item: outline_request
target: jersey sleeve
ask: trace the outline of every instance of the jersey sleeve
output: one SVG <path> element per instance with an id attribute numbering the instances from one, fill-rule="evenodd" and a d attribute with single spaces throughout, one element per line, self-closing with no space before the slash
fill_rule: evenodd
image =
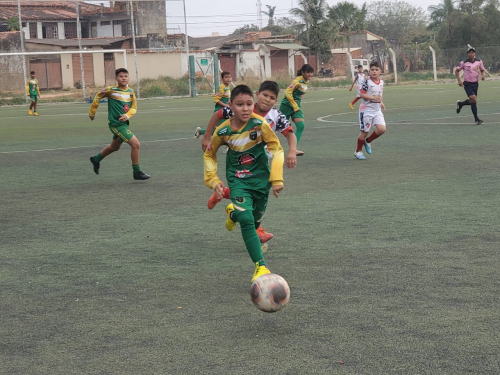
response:
<path id="1" fill-rule="evenodd" d="M 275 125 L 276 129 L 276 132 L 279 132 L 285 136 L 290 131 L 294 132 L 293 131 L 291 124 L 286 117 L 282 112 L 278 110 L 278 113 Z"/>
<path id="2" fill-rule="evenodd" d="M 217 112 L 219 119 L 229 119 L 233 117 L 234 116 L 232 111 L 229 106 L 227 106 L 217 111 Z"/>
<path id="3" fill-rule="evenodd" d="M 480 60 L 480 63 L 479 68 L 482 73 L 485 69 L 484 66 L 484 65 L 482 60 Z"/>
<path id="4" fill-rule="evenodd" d="M 296 102 L 293 97 L 293 93 L 296 88 L 299 84 L 299 82 L 295 80 L 291 82 L 291 83 L 287 88 L 285 92 L 285 96 L 292 106 L 295 112 L 300 110 L 300 108 Z"/>
<path id="5" fill-rule="evenodd" d="M 224 96 L 224 92 L 225 86 L 223 83 L 219 88 L 217 92 L 214 94 L 213 99 L 214 103 L 219 103 L 217 102 L 221 101 Z"/>
<path id="6" fill-rule="evenodd" d="M 464 66 L 464 62 L 462 60 L 457 67 L 456 69 L 459 71 L 463 70 Z"/>
<path id="7" fill-rule="evenodd" d="M 90 108 L 89 112 L 89 116 L 95 116 L 97 110 L 100 103 L 100 100 L 105 97 L 109 97 L 111 94 L 110 86 L 105 88 L 95 95 L 95 96 Z"/>
<path id="8" fill-rule="evenodd" d="M 276 134 L 272 130 L 267 122 L 264 122 L 261 128 L 263 139 L 266 142 L 268 150 L 270 151 L 273 156 L 271 163 L 271 167 L 270 176 L 269 180 L 273 186 L 279 185 L 283 185 L 283 174 L 284 156 L 284 152 L 278 139 Z"/>
<path id="9" fill-rule="evenodd" d="M 27 80 L 26 87 L 26 94 L 28 95 L 30 94 L 29 89 L 30 84 L 29 80 Z"/>
<path id="10" fill-rule="evenodd" d="M 37 95 L 40 96 L 40 91 L 38 83 L 37 84 L 36 86 L 37 90 Z"/>
<path id="11" fill-rule="evenodd" d="M 129 119 L 134 115 L 136 114 L 137 110 L 137 101 L 135 93 L 132 96 L 132 101 L 129 109 L 126 113 L 126 115 L 128 118 Z"/>
<path id="12" fill-rule="evenodd" d="M 365 80 L 362 85 L 360 91 L 360 92 L 365 93 L 367 93 L 368 89 L 368 80 Z"/>
<path id="13" fill-rule="evenodd" d="M 217 151 L 222 144 L 222 140 L 217 134 L 217 129 L 213 133 L 210 145 L 206 150 L 204 154 L 204 179 L 205 185 L 212 189 L 214 189 L 218 184 L 222 182 L 217 174 L 217 157 L 216 155 Z"/>

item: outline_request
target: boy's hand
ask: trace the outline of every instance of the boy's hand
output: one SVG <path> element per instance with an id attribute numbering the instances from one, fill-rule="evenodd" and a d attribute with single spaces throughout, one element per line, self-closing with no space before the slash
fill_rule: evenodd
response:
<path id="1" fill-rule="evenodd" d="M 211 141 L 209 137 L 209 139 L 205 139 L 205 136 L 202 140 L 202 150 L 205 151 L 208 149 L 210 149 L 210 143 Z"/>
<path id="2" fill-rule="evenodd" d="M 128 118 L 126 114 L 122 114 L 119 118 L 118 120 L 121 122 L 125 122 L 129 119 Z"/>
<path id="3" fill-rule="evenodd" d="M 292 150 L 293 149 L 290 149 L 287 154 L 286 161 L 286 165 L 289 169 L 293 168 L 297 166 L 297 162 L 296 149 Z"/>
<path id="4" fill-rule="evenodd" d="M 223 191 L 225 187 L 223 183 L 222 182 L 218 184 L 217 184 L 214 190 L 218 199 L 222 199 L 223 197 Z"/>
<path id="5" fill-rule="evenodd" d="M 351 88 L 350 87 L 349 91 L 352 91 L 352 85 Z"/>
<path id="6" fill-rule="evenodd" d="M 283 190 L 284 186 L 285 185 L 274 185 L 276 186 L 272 186 L 274 196 L 277 198 L 279 198 L 279 193 Z"/>
<path id="7" fill-rule="evenodd" d="M 93 121 L 95 117 L 96 116 L 93 116 L 89 115 L 89 118 Z"/>
<path id="8" fill-rule="evenodd" d="M 383 102 L 382 101 L 381 106 L 381 107 L 384 112 L 386 108 Z"/>

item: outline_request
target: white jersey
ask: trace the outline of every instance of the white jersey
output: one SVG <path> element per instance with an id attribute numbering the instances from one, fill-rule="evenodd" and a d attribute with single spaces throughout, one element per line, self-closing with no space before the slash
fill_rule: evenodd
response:
<path id="1" fill-rule="evenodd" d="M 274 107 L 273 107 L 263 116 L 273 131 L 274 133 L 279 132 L 285 135 L 288 131 L 292 130 L 291 124 L 283 113 Z M 224 119 L 228 119 L 233 117 L 233 113 L 229 107 L 223 107 L 219 112 L 219 118 Z"/>
<path id="2" fill-rule="evenodd" d="M 374 113 L 381 112 L 381 105 L 384 85 L 384 81 L 380 78 L 378 83 L 374 82 L 371 78 L 367 78 L 362 85 L 361 89 L 361 93 L 364 93 L 370 96 L 380 96 L 380 101 L 374 101 L 363 98 L 359 108 L 359 113 Z"/>
<path id="3" fill-rule="evenodd" d="M 366 79 L 363 73 L 356 72 L 355 71 L 354 76 L 356 80 L 356 86 L 362 86 Z"/>

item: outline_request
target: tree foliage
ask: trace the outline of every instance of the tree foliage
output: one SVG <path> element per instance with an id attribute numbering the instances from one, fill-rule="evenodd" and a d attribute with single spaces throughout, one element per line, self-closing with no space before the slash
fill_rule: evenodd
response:
<path id="1" fill-rule="evenodd" d="M 268 22 L 268 26 L 273 26 L 274 24 L 274 15 L 276 7 L 277 6 L 272 6 L 266 5 L 266 6 L 268 9 L 268 11 L 261 11 L 261 13 L 267 14 L 269 18 Z"/>
<path id="2" fill-rule="evenodd" d="M 10 17 L 8 20 L 8 26 L 9 31 L 19 31 L 19 19 L 16 17 Z"/>
<path id="3" fill-rule="evenodd" d="M 341 34 L 339 39 L 348 41 L 347 42 L 348 49 L 350 49 L 350 36 L 353 32 L 365 29 L 365 25 L 367 12 L 366 3 L 359 9 L 354 3 L 343 1 L 334 6 L 330 7 L 328 11 L 328 19 L 333 23 L 337 25 Z"/>
<path id="4" fill-rule="evenodd" d="M 234 30 L 232 34 L 241 34 L 247 32 L 258 31 L 260 30 L 259 26 L 258 26 L 254 24 L 248 25 L 250 24 L 247 24 L 243 26 Z"/>

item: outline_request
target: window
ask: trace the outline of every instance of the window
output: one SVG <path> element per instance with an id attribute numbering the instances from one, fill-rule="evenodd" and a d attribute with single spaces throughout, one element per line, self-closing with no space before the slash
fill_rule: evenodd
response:
<path id="1" fill-rule="evenodd" d="M 57 23 L 55 22 L 43 22 L 42 25 L 42 34 L 44 39 L 57 39 L 58 37 L 58 32 Z"/>

